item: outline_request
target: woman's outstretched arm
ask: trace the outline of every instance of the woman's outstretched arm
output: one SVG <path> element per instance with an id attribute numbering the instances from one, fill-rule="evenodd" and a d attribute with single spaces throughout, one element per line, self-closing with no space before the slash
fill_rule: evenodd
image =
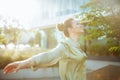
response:
<path id="1" fill-rule="evenodd" d="M 47 52 L 40 53 L 25 60 L 19 61 L 14 62 L 7 65 L 3 70 L 4 74 L 6 74 L 16 72 L 21 69 L 29 68 L 29 67 L 37 65 L 39 65 L 43 64 L 41 65 L 49 63 L 54 60 L 60 57 L 61 55 L 62 57 L 62 54 L 65 49 L 63 45 L 62 44 L 58 44 L 55 48 Z"/>

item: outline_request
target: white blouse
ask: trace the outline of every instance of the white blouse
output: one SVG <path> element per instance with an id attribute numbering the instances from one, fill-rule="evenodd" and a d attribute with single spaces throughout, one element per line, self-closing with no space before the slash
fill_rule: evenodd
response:
<path id="1" fill-rule="evenodd" d="M 61 80 L 86 80 L 86 66 L 85 68 L 86 55 L 83 51 L 77 48 L 77 44 L 73 43 L 75 42 L 69 38 L 65 39 L 67 40 L 62 41 L 53 49 L 47 52 L 41 53 L 32 57 L 32 58 L 36 64 L 35 66 L 44 67 L 49 67 L 58 63 L 60 76 L 61 78 Z"/>

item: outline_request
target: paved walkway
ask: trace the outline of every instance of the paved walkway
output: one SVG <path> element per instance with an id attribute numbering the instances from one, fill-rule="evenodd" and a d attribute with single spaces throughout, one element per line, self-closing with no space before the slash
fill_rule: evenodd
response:
<path id="1" fill-rule="evenodd" d="M 108 61 L 94 60 L 90 59 L 92 60 L 88 60 L 86 61 L 87 71 L 87 72 L 91 71 L 89 72 L 97 70 L 104 67 L 109 65 L 113 65 L 120 66 L 120 62 L 116 62 Z"/>
<path id="2" fill-rule="evenodd" d="M 1 69 L 0 72 L 0 80 L 60 80 L 58 72 L 58 68 L 53 68 L 55 69 L 48 68 L 50 69 L 40 69 L 37 71 L 33 72 L 33 71 L 29 69 L 21 70 L 17 73 L 15 74 L 4 75 Z M 105 67 L 110 65 L 114 65 L 120 67 L 120 62 L 105 61 L 96 60 L 92 60 L 90 59 L 86 61 L 87 72 L 87 76 L 88 74 L 92 74 L 92 72 L 94 72 L 98 70 L 100 70 Z M 91 79 L 89 80 L 92 80 L 92 77 L 90 77 Z M 102 80 L 101 78 L 100 80 Z M 104 78 L 103 80 L 105 80 Z"/>
<path id="3" fill-rule="evenodd" d="M 120 66 L 114 65 L 110 65 L 106 66 L 97 70 L 87 73 L 87 80 L 120 80 Z"/>

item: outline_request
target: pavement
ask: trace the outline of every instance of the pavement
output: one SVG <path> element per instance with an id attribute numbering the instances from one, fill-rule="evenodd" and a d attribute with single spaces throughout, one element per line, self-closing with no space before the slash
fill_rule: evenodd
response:
<path id="1" fill-rule="evenodd" d="M 95 60 L 87 60 L 86 65 L 87 63 L 87 80 L 120 80 L 120 62 L 105 61 Z"/>
<path id="2" fill-rule="evenodd" d="M 114 61 L 108 61 L 94 60 L 90 59 L 86 61 L 87 72 L 91 72 L 102 68 L 107 66 L 110 65 L 120 66 L 120 62 Z"/>
<path id="3" fill-rule="evenodd" d="M 88 59 L 86 62 L 87 80 L 120 80 L 119 73 L 120 75 L 120 62 L 106 61 L 96 60 Z M 4 75 L 1 69 L 0 72 L 0 80 L 60 80 L 58 69 L 59 68 L 55 68 L 53 69 L 50 68 L 46 69 L 40 69 L 37 71 L 33 72 L 33 71 L 29 69 L 21 70 L 17 73 L 16 74 L 12 74 Z"/>

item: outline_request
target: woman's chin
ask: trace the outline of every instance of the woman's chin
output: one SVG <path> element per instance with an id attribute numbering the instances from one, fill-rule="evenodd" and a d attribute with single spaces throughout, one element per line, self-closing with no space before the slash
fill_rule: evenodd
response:
<path id="1" fill-rule="evenodd" d="M 85 32 L 83 31 L 85 30 L 81 30 L 78 32 L 76 33 L 80 33 L 80 34 Z"/>

